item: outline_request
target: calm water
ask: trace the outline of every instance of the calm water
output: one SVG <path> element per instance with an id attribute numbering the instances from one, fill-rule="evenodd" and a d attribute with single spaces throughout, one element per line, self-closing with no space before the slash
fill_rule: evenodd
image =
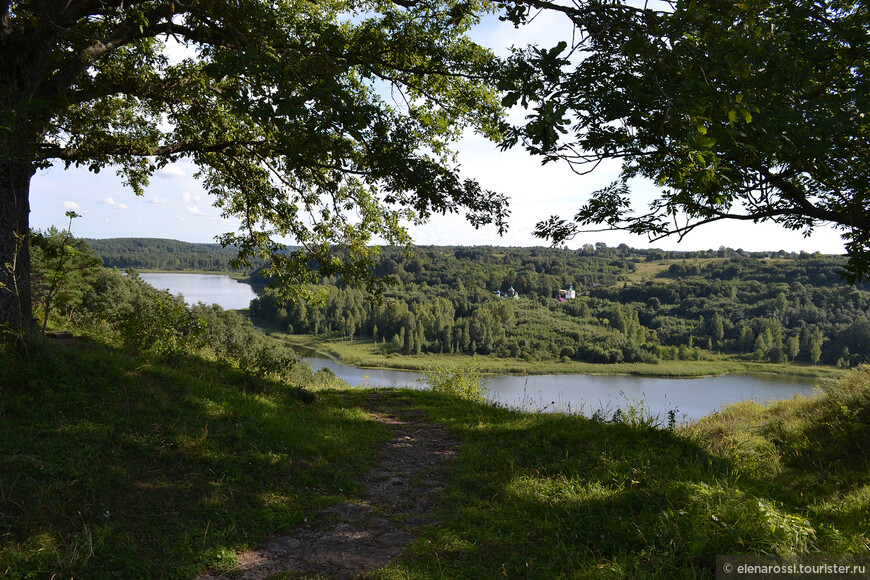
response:
<path id="1" fill-rule="evenodd" d="M 503 375 L 486 378 L 490 399 L 504 405 L 534 411 L 571 411 L 589 415 L 600 408 L 611 414 L 618 406 L 626 410 L 630 404 L 642 400 L 649 413 L 665 418 L 668 411 L 675 410 L 677 419 L 696 419 L 713 412 L 730 403 L 750 399 L 764 401 L 790 398 L 796 393 L 811 394 L 817 382 L 794 379 L 770 379 L 757 376 L 732 375 L 691 379 L 670 379 L 628 376 L 564 375 L 513 376 Z M 416 372 L 358 368 L 341 364 L 325 358 L 309 357 L 308 361 L 314 371 L 326 367 L 354 386 L 363 383 L 371 386 L 423 388 L 422 374 Z"/>
<path id="2" fill-rule="evenodd" d="M 612 413 L 618 406 L 624 409 L 634 402 L 642 400 L 646 408 L 654 415 L 665 417 L 668 411 L 675 410 L 678 418 L 697 419 L 733 402 L 751 399 L 766 401 L 792 397 L 795 393 L 808 394 L 813 392 L 816 382 L 796 379 L 772 379 L 755 376 L 729 375 L 709 378 L 687 379 L 670 379 L 622 376 L 570 375 L 513 376 L 507 375 L 486 378 L 490 399 L 504 405 L 535 411 L 572 411 L 589 415 L 599 408 Z M 141 278 L 158 289 L 167 289 L 174 294 L 181 293 L 190 305 L 200 301 L 209 304 L 216 303 L 226 309 L 245 309 L 256 295 L 251 286 L 237 281 L 225 275 L 142 273 Z M 374 386 L 423 388 L 421 373 L 404 371 L 364 369 L 343 365 L 325 358 L 309 357 L 308 361 L 314 371 L 326 367 L 354 386 L 363 383 Z"/>
<path id="3" fill-rule="evenodd" d="M 140 277 L 149 284 L 160 290 L 167 289 L 173 294 L 182 294 L 186 302 L 191 305 L 200 302 L 210 305 L 217 304 L 226 310 L 248 308 L 250 301 L 258 296 L 251 286 L 240 282 L 226 275 L 213 275 L 182 273 L 140 273 Z"/>

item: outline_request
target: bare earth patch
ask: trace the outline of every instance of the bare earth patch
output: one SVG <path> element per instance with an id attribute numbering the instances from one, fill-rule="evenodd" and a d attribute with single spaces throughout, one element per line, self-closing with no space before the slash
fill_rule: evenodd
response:
<path id="1" fill-rule="evenodd" d="M 292 577 L 345 579 L 365 577 L 368 571 L 389 565 L 413 540 L 415 529 L 421 526 L 437 524 L 430 513 L 434 496 L 445 486 L 447 476 L 446 463 L 457 454 L 458 442 L 441 426 L 428 422 L 423 412 L 404 408 L 398 392 L 386 390 L 370 394 L 365 407 L 376 420 L 391 426 L 395 436 L 382 449 L 376 464 L 363 480 L 366 492 L 356 501 L 337 504 L 324 509 L 312 523 L 301 528 L 293 535 L 276 538 L 262 548 L 238 554 L 239 567 L 220 576 L 201 575 L 198 580 L 212 580 L 219 578 L 265 579 L 282 572 L 293 572 Z"/>

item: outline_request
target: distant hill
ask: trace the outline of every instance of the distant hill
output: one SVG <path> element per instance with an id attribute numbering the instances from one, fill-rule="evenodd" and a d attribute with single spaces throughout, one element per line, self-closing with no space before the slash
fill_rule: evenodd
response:
<path id="1" fill-rule="evenodd" d="M 110 267 L 174 271 L 179 270 L 194 270 L 223 272 L 236 271 L 229 263 L 237 254 L 237 250 L 232 247 L 225 248 L 216 243 L 192 243 L 175 240 L 158 238 L 111 238 L 109 239 L 86 239 L 87 243 L 102 260 L 106 267 Z M 248 273 L 263 266 L 261 262 L 243 272 Z"/>

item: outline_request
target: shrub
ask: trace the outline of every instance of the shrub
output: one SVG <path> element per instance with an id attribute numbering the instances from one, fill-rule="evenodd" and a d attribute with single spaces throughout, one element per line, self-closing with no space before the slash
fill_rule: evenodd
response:
<path id="1" fill-rule="evenodd" d="M 432 391 L 442 393 L 469 401 L 481 403 L 485 402 L 488 390 L 484 385 L 483 376 L 479 369 L 479 364 L 475 357 L 469 365 L 442 365 L 431 367 L 423 372 L 425 379 L 418 379 L 423 383 L 428 384 Z"/>

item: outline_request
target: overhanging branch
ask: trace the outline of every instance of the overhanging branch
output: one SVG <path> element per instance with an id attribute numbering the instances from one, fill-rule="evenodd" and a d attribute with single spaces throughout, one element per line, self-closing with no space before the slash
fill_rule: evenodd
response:
<path id="1" fill-rule="evenodd" d="M 260 140 L 256 141 L 229 141 L 207 144 L 192 142 L 178 142 L 155 147 L 122 145 L 121 144 L 104 146 L 97 152 L 80 149 L 65 148 L 57 145 L 42 145 L 40 149 L 43 159 L 58 159 L 70 163 L 84 163 L 92 159 L 94 155 L 124 157 L 160 157 L 198 153 L 223 153 L 246 146 L 265 145 L 265 141 Z"/>

